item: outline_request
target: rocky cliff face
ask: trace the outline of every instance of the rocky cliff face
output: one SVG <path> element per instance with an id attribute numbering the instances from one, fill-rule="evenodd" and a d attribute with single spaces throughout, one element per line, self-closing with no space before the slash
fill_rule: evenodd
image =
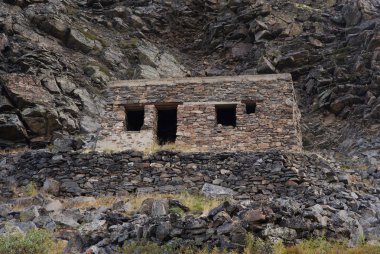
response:
<path id="1" fill-rule="evenodd" d="M 372 165 L 379 163 L 379 137 L 380 99 L 379 48 L 380 44 L 379 25 L 379 2 L 375 0 L 345 0 L 313 1 L 303 0 L 283 1 L 277 0 L 265 1 L 257 0 L 205 1 L 191 0 L 169 1 L 123 1 L 111 0 L 83 1 L 69 0 L 65 1 L 7 0 L 0 4 L 1 95 L 0 100 L 0 142 L 3 147 L 19 143 L 37 146 L 56 140 L 56 144 L 64 144 L 74 147 L 81 142 L 64 141 L 67 134 L 91 133 L 95 136 L 99 127 L 97 119 L 102 115 L 102 100 L 100 93 L 110 80 L 186 76 L 202 76 L 291 72 L 297 88 L 299 104 L 302 111 L 304 146 L 309 149 L 332 149 L 345 152 L 352 152 L 359 156 L 365 156 Z"/>
<path id="2" fill-rule="evenodd" d="M 105 9 L 97 10 L 96 5 L 83 3 L 76 1 L 6 1 L 0 4 L 0 47 L 1 51 L 0 78 L 1 82 L 0 113 L 0 145 L 4 147 L 28 143 L 34 146 L 42 146 L 54 140 L 62 140 L 55 143 L 75 148 L 73 142 L 64 138 L 67 134 L 94 133 L 99 129 L 98 119 L 102 114 L 102 98 L 98 95 L 107 85 L 108 81 L 118 79 L 170 77 L 186 76 L 186 70 L 171 54 L 150 42 L 141 31 L 144 23 L 139 16 L 134 15 L 132 9 L 127 7 L 125 3 L 113 3 Z"/>

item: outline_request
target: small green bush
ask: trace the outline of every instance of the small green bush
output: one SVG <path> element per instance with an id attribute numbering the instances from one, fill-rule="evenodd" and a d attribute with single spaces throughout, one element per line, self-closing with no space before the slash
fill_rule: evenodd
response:
<path id="1" fill-rule="evenodd" d="M 0 254 L 48 254 L 53 253 L 54 242 L 51 236 L 48 232 L 44 230 L 37 229 L 29 231 L 27 234 L 17 233 L 13 233 L 5 235 L 0 237 Z"/>
<path id="2" fill-rule="evenodd" d="M 254 236 L 253 234 L 249 233 L 247 233 L 245 241 L 246 241 L 246 245 L 244 249 L 244 254 L 262 254 L 273 253 L 272 246 L 273 245 L 269 242 L 266 242 L 263 240 Z"/>
<path id="3" fill-rule="evenodd" d="M 177 207 L 174 207 L 169 209 L 169 213 L 177 214 L 181 215 L 181 216 L 185 214 L 185 213 L 181 208 Z"/>
<path id="4" fill-rule="evenodd" d="M 37 186 L 35 182 L 30 182 L 26 187 L 26 192 L 25 194 L 30 197 L 33 197 L 38 195 L 38 190 Z"/>
<path id="5" fill-rule="evenodd" d="M 131 242 L 127 242 L 123 245 L 122 252 L 124 254 L 147 254 L 152 253 L 159 254 L 163 252 L 161 247 L 157 244 L 152 242 L 141 242 L 133 241 Z"/>

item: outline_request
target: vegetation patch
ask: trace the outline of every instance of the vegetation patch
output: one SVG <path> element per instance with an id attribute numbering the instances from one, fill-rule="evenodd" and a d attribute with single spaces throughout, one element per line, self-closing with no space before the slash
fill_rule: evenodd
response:
<path id="1" fill-rule="evenodd" d="M 306 240 L 294 246 L 285 246 L 282 242 L 273 243 L 268 241 L 264 241 L 255 237 L 251 234 L 247 234 L 246 239 L 246 244 L 242 250 L 237 251 L 226 250 L 215 248 L 210 249 L 209 247 L 198 248 L 191 245 L 175 244 L 161 246 L 155 243 L 143 241 L 137 242 L 138 241 L 127 242 L 123 245 L 121 253 L 128 254 L 136 253 L 155 254 L 172 254 L 176 253 L 187 254 L 233 254 L 237 253 L 250 254 L 376 254 L 380 253 L 380 246 L 366 244 L 362 244 L 355 247 L 349 247 L 347 243 L 343 242 L 330 242 L 323 238 L 321 238 Z"/>
<path id="2" fill-rule="evenodd" d="M 101 207 L 112 207 L 113 204 L 120 200 L 124 201 L 129 204 L 130 208 L 127 213 L 132 214 L 137 212 L 141 206 L 144 200 L 149 199 L 174 199 L 178 200 L 190 209 L 189 213 L 196 214 L 206 214 L 213 208 L 217 206 L 222 203 L 226 199 L 216 199 L 208 198 L 202 195 L 198 194 L 193 194 L 185 192 L 184 193 L 170 194 L 151 193 L 147 194 L 140 194 L 124 196 L 120 197 L 106 196 L 96 198 L 93 200 L 88 200 L 78 201 L 72 200 L 63 201 L 65 208 L 78 208 Z M 171 208 L 169 212 L 174 213 L 180 214 L 184 214 L 183 210 L 179 208 Z"/>
<path id="3" fill-rule="evenodd" d="M 119 44 L 121 48 L 127 49 L 132 48 L 136 48 L 138 46 L 139 40 L 138 38 L 134 37 L 133 37 L 128 40 L 124 40 L 119 43 L 121 44 Z"/>
<path id="4" fill-rule="evenodd" d="M 65 209 L 66 208 L 76 208 L 101 207 L 111 207 L 118 199 L 117 197 L 109 196 L 105 196 L 103 197 L 99 197 L 93 200 L 88 200 L 80 201 L 72 200 L 64 202 Z"/>
<path id="5" fill-rule="evenodd" d="M 30 182 L 25 188 L 25 192 L 26 196 L 33 197 L 37 196 L 38 194 L 38 190 L 37 186 L 35 182 Z"/>
<path id="6" fill-rule="evenodd" d="M 345 61 L 348 57 L 349 59 L 350 48 L 348 47 L 342 47 L 344 48 L 340 48 L 336 50 L 335 49 L 334 56 L 335 60 L 340 61 L 338 62 L 342 62 Z"/>
<path id="7" fill-rule="evenodd" d="M 106 67 L 98 62 L 90 62 L 88 66 L 95 66 L 99 68 L 99 72 L 100 71 L 107 75 L 107 76 L 111 76 L 110 72 L 107 67 Z"/>
<path id="8" fill-rule="evenodd" d="M 155 143 L 148 147 L 143 151 L 144 155 L 147 155 L 156 153 L 160 151 L 172 151 L 181 152 L 185 152 L 189 150 L 188 147 L 179 145 L 174 143 L 167 143 L 163 145 L 160 145 L 156 143 Z"/>
<path id="9" fill-rule="evenodd" d="M 298 9 L 300 9 L 306 11 L 311 11 L 309 12 L 315 11 L 319 11 L 317 12 L 321 11 L 321 9 L 315 8 L 314 8 L 311 6 L 304 4 L 295 3 L 295 7 Z"/>
<path id="10" fill-rule="evenodd" d="M 51 235 L 47 231 L 38 229 L 39 230 L 32 230 L 25 234 L 19 233 L 13 233 L 0 236 L 0 254 L 54 254 L 63 253 L 63 247 L 61 243 L 55 243 L 53 240 Z"/>

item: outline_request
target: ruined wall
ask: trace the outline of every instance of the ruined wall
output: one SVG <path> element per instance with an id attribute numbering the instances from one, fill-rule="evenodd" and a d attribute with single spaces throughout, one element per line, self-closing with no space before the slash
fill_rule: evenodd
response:
<path id="1" fill-rule="evenodd" d="M 41 187 L 47 178 L 52 178 L 60 183 L 60 196 L 97 195 L 109 195 L 131 193 L 156 192 L 198 192 L 205 183 L 212 184 L 229 188 L 236 192 L 235 198 L 259 200 L 266 200 L 270 198 L 282 196 L 296 196 L 301 193 L 308 193 L 308 186 L 312 185 L 316 188 L 326 189 L 333 182 L 338 182 L 337 172 L 321 159 L 314 155 L 272 152 L 196 153 L 160 152 L 147 156 L 140 152 L 128 151 L 113 154 L 105 153 L 80 153 L 76 152 L 56 154 L 42 151 L 24 153 L 22 156 L 0 156 L 0 188 L 2 197 L 11 196 L 15 186 L 26 186 L 31 180 Z"/>
<path id="2" fill-rule="evenodd" d="M 144 117 L 144 124 L 142 128 L 139 132 L 133 131 L 126 131 L 126 113 L 125 106 L 121 105 L 110 106 L 108 105 L 106 109 L 106 115 L 103 122 L 102 127 L 103 128 L 100 139 L 97 142 L 97 147 L 102 150 L 117 151 L 132 149 L 143 151 L 153 146 L 156 139 L 156 134 L 157 116 L 155 107 L 152 105 L 147 105 L 143 108 L 145 112 Z"/>
<path id="3" fill-rule="evenodd" d="M 144 128 L 140 131 L 145 133 L 126 132 L 126 126 L 125 108 L 139 106 L 145 107 L 145 116 L 152 120 L 157 118 L 156 112 L 152 106 L 171 105 L 177 105 L 177 132 L 176 147 L 188 151 L 214 151 L 225 149 L 232 151 L 246 151 L 276 149 L 297 151 L 301 150 L 301 136 L 299 126 L 299 112 L 294 96 L 293 84 L 289 74 L 275 75 L 196 78 L 172 79 L 149 81 L 144 80 L 134 81 L 126 81 L 114 83 L 106 93 L 107 103 L 107 112 L 97 147 L 103 149 L 123 150 L 130 149 L 144 150 L 155 142 L 150 139 L 156 131 L 154 120 L 144 124 Z M 215 106 L 227 104 L 236 104 L 236 127 L 217 125 Z M 245 109 L 247 101 L 256 103 L 256 112 L 252 114 L 247 114 Z"/>

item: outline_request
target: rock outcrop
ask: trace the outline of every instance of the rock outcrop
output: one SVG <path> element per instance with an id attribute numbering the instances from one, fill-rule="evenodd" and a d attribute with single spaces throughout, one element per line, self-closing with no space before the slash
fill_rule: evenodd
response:
<path id="1" fill-rule="evenodd" d="M 379 91 L 378 37 L 379 7 L 376 0 L 285 1 L 212 1 L 182 0 L 178 2 L 146 1 L 135 1 L 124 3 L 117 1 L 90 1 L 86 3 L 73 0 L 67 1 L 51 0 L 47 1 L 8 1 L 1 3 L 0 32 L 0 74 L 31 75 L 37 80 L 44 80 L 43 98 L 66 98 L 50 107 L 57 111 L 59 124 L 50 138 L 41 138 L 48 141 L 62 135 L 90 132 L 96 136 L 101 109 L 84 107 L 82 99 L 72 93 L 73 87 L 86 90 L 90 99 L 101 107 L 101 99 L 98 95 L 110 80 L 186 76 L 204 76 L 290 72 L 294 79 L 302 114 L 302 126 L 305 147 L 309 149 L 336 148 L 339 152 L 350 153 L 373 160 L 365 154 L 378 152 Z M 28 133 L 27 142 L 41 140 L 40 132 L 29 128 L 22 117 L 14 98 L 1 87 L 0 114 L 17 113 Z M 72 100 L 78 108 L 75 113 L 60 107 Z M 11 144 L 13 140 L 7 140 L 5 146 Z M 58 80 L 65 80 L 61 86 Z"/>

